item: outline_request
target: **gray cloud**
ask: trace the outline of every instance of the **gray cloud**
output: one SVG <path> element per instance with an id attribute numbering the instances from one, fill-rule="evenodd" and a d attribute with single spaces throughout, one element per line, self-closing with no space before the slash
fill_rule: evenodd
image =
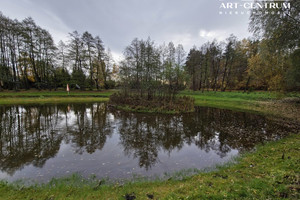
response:
<path id="1" fill-rule="evenodd" d="M 123 49 L 136 37 L 145 39 L 149 36 L 158 43 L 173 41 L 175 44 L 182 43 L 187 51 L 194 45 L 199 46 L 205 42 L 214 38 L 220 39 L 224 39 L 232 33 L 241 39 L 250 35 L 247 30 L 249 15 L 219 15 L 220 0 L 0 0 L 1 10 L 4 15 L 21 20 L 26 17 L 30 16 L 35 20 L 37 24 L 46 29 L 52 34 L 56 42 L 60 40 L 67 40 L 68 33 L 76 30 L 80 32 L 88 31 L 95 35 L 99 35 L 115 56 L 122 54 Z"/>

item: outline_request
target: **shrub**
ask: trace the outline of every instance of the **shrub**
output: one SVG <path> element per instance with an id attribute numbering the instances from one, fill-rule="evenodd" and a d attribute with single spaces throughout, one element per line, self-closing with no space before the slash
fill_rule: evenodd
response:
<path id="1" fill-rule="evenodd" d="M 131 95 L 125 95 L 121 93 L 116 93 L 112 95 L 111 94 L 109 103 L 110 105 L 119 107 L 128 108 L 131 110 L 136 111 L 155 112 L 170 113 L 168 112 L 174 113 L 178 113 L 193 112 L 194 110 L 194 100 L 192 97 L 184 96 L 180 96 L 172 98 L 168 97 L 159 96 L 155 96 L 149 100 L 145 97 L 141 97 L 141 96 L 135 94 Z"/>

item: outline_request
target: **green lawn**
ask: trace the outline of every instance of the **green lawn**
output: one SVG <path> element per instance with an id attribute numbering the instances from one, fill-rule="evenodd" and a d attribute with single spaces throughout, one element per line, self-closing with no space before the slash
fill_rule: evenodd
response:
<path id="1" fill-rule="evenodd" d="M 195 91 L 186 90 L 181 92 L 180 93 L 180 94 L 187 95 L 192 95 L 201 99 L 205 99 L 209 100 L 214 99 L 228 99 L 240 101 L 241 100 L 266 100 L 275 99 L 283 97 L 283 94 L 273 92 L 263 91 L 253 92 L 249 93 L 241 91 L 234 91 L 228 92 L 230 91 L 222 92 L 217 91 L 219 92 L 208 91 L 210 92 L 204 91 L 205 92 Z"/>
<path id="2" fill-rule="evenodd" d="M 25 104 L 58 103 L 69 103 L 90 102 L 99 102 L 108 101 L 109 96 L 114 92 L 114 90 L 102 91 L 71 91 L 69 95 L 66 91 L 44 91 L 30 90 L 28 91 L 24 91 L 16 92 L 10 91 L 0 92 L 0 105 L 19 104 Z"/>
<path id="3" fill-rule="evenodd" d="M 257 113 L 268 115 L 279 116 L 288 118 L 300 121 L 300 115 L 298 114 L 300 111 L 300 107 L 298 102 L 300 102 L 300 93 L 289 93 L 285 94 L 272 92 L 261 91 L 257 92 L 245 93 L 241 91 L 223 92 L 211 92 L 213 91 L 203 93 L 198 91 L 195 92 L 186 90 L 180 93 L 182 95 L 186 95 L 191 96 L 195 98 L 195 105 L 200 106 L 220 108 L 233 110 L 240 111 L 252 112 Z"/>
<path id="4" fill-rule="evenodd" d="M 1 98 L 0 101 L 0 105 L 3 104 L 1 105 L 22 104 L 38 104 L 57 103 L 86 103 L 91 102 L 89 103 L 98 102 L 103 102 L 108 101 L 109 98 L 107 97 L 62 97 L 30 97 L 14 98 L 11 97 L 7 98 Z"/>
<path id="5" fill-rule="evenodd" d="M 242 110 L 249 110 L 249 106 L 255 106 L 255 105 L 258 101 L 262 101 L 275 100 L 279 98 L 282 98 L 282 95 L 270 92 L 255 92 L 251 93 L 237 92 L 238 91 L 232 92 L 203 92 L 184 91 L 179 94 L 191 96 L 195 98 L 195 104 L 201 106 L 205 106 L 221 108 L 233 109 Z"/>
<path id="6" fill-rule="evenodd" d="M 76 97 L 80 96 L 99 97 L 107 97 L 113 93 L 115 91 L 113 90 L 93 91 L 79 91 L 81 90 L 71 91 L 69 94 L 65 91 L 58 91 L 40 90 L 42 91 L 34 90 L 27 90 L 29 91 L 24 90 L 22 91 L 17 91 L 19 92 L 12 91 L 8 91 L 0 92 L 0 98 L 5 97 L 42 97 L 40 96 L 47 97 Z"/>

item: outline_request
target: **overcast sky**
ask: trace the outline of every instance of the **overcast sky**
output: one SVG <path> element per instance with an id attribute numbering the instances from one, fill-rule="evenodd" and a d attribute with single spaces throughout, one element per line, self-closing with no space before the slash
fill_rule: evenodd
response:
<path id="1" fill-rule="evenodd" d="M 68 33 L 76 30 L 81 33 L 87 30 L 95 36 L 99 35 L 106 47 L 110 48 L 115 59 L 118 60 L 124 49 L 136 37 L 146 40 L 149 35 L 157 44 L 166 43 L 173 41 L 175 45 L 182 43 L 187 53 L 193 45 L 199 46 L 207 41 L 211 41 L 215 38 L 219 40 L 225 39 L 232 33 L 241 39 L 252 35 L 248 32 L 249 14 L 220 14 L 220 8 L 221 2 L 230 0 L 0 0 L 0 10 L 4 15 L 14 19 L 22 20 L 27 17 L 31 16 L 39 26 L 49 31 L 57 44 L 59 40 L 68 40 Z M 234 1 L 243 1 L 241 0 L 231 0 Z"/>

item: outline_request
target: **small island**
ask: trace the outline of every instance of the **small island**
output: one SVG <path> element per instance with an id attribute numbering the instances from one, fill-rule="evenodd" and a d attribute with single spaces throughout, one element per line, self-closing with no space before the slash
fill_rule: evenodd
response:
<path id="1" fill-rule="evenodd" d="M 183 113 L 194 112 L 194 98 L 187 96 L 180 96 L 172 98 L 168 97 L 169 98 L 159 96 L 155 96 L 149 99 L 144 96 L 140 96 L 136 94 L 132 95 L 127 95 L 127 96 L 123 93 L 116 93 L 110 96 L 109 105 L 115 108 L 127 111 L 138 112 L 155 113 L 174 114 Z"/>

